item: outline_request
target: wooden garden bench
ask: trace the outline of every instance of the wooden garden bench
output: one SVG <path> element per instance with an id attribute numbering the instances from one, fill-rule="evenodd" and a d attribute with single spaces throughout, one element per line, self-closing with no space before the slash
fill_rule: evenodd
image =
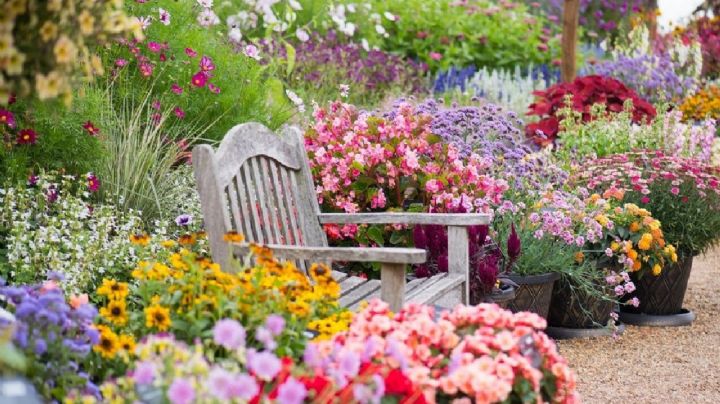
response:
<path id="1" fill-rule="evenodd" d="M 364 279 L 333 270 L 334 277 L 341 285 L 340 305 L 355 307 L 362 301 L 378 296 L 397 311 L 405 301 L 452 307 L 459 303 L 468 303 L 469 256 L 467 226 L 489 224 L 489 216 L 484 214 L 362 213 L 353 214 L 320 212 L 301 131 L 295 127 L 284 127 L 278 135 L 257 122 L 234 126 L 227 134 L 215 152 L 210 145 L 198 145 L 193 149 L 192 159 L 212 256 L 223 268 L 232 268 L 232 258 L 247 256 L 251 242 L 266 246 L 279 258 L 296 261 L 303 270 L 307 269 L 306 262 L 377 262 L 381 264 L 381 280 Z M 415 279 L 406 284 L 406 265 L 426 262 L 426 251 L 417 248 L 329 247 L 322 224 L 435 224 L 448 226 L 449 244 L 449 271 L 429 278 Z M 244 243 L 227 243 L 223 236 L 232 230 L 245 235 Z"/>

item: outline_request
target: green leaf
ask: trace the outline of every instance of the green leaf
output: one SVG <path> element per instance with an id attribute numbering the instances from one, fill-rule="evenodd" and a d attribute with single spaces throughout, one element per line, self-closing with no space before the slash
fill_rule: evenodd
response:
<path id="1" fill-rule="evenodd" d="M 381 227 L 380 227 L 376 225 L 368 228 L 367 235 L 370 240 L 374 242 L 380 246 L 382 246 L 384 243 L 383 231 Z"/>
<path id="2" fill-rule="evenodd" d="M 296 59 L 296 52 L 294 48 L 290 43 L 286 42 L 284 42 L 287 58 L 286 75 L 289 76 L 292 72 L 294 68 Z"/>

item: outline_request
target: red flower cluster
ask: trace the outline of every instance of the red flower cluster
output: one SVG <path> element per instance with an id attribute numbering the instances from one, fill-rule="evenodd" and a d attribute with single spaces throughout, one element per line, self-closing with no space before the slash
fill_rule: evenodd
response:
<path id="1" fill-rule="evenodd" d="M 591 75 L 577 78 L 572 83 L 560 83 L 552 86 L 545 90 L 533 92 L 537 97 L 535 102 L 529 106 L 528 115 L 540 116 L 541 120 L 527 125 L 526 130 L 526 135 L 539 145 L 546 146 L 552 143 L 557 137 L 559 130 L 559 122 L 558 111 L 566 106 L 566 96 L 572 95 L 572 109 L 583 114 L 583 121 L 591 120 L 591 107 L 595 104 L 605 104 L 609 112 L 622 112 L 627 99 L 633 102 L 633 121 L 637 123 L 654 118 L 656 114 L 654 107 L 621 82 L 612 78 L 596 75 Z"/>

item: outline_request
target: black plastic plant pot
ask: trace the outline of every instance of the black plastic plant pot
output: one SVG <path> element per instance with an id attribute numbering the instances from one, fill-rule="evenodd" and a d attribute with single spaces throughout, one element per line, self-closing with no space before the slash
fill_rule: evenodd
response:
<path id="1" fill-rule="evenodd" d="M 515 289 L 515 298 L 508 302 L 507 308 L 514 312 L 528 311 L 539 315 L 544 318 L 548 317 L 554 284 L 560 277 L 560 273 L 547 273 L 547 274 L 523 276 L 521 275 L 509 274 L 508 278 L 519 286 Z"/>
<path id="2" fill-rule="evenodd" d="M 615 309 L 615 304 L 612 300 L 603 299 L 597 296 L 591 295 L 570 284 L 567 279 L 561 278 L 556 283 L 553 289 L 549 313 L 547 318 L 549 327 L 557 327 L 569 329 L 596 329 L 603 328 L 609 323 L 611 312 Z"/>
<path id="3" fill-rule="evenodd" d="M 516 290 L 514 286 L 510 285 L 502 285 L 500 289 L 495 291 L 488 296 L 486 300 L 493 303 L 497 304 L 503 308 L 508 308 L 508 303 L 515 299 L 516 295 Z"/>
<path id="4" fill-rule="evenodd" d="M 646 273 L 641 277 L 631 273 L 631 278 L 636 287 L 634 292 L 623 297 L 624 302 L 636 297 L 639 299 L 639 306 L 635 307 L 626 303 L 620 306 L 621 313 L 643 314 L 661 316 L 668 316 L 686 313 L 683 309 L 683 303 L 693 262 L 693 257 L 687 257 L 664 267 L 660 275 L 655 276 L 650 273 Z"/>

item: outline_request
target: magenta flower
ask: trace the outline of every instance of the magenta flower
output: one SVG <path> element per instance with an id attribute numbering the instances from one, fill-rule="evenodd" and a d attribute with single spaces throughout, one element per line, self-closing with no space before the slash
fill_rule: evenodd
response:
<path id="1" fill-rule="evenodd" d="M 200 88 L 205 86 L 207 82 L 207 75 L 203 72 L 201 71 L 192 76 L 191 81 L 192 85 L 196 87 Z"/>
<path id="2" fill-rule="evenodd" d="M 230 385 L 229 388 L 230 397 L 246 401 L 249 401 L 259 393 L 259 387 L 257 381 L 252 376 L 245 374 L 241 374 L 236 376 Z"/>
<path id="3" fill-rule="evenodd" d="M 178 119 L 184 119 L 184 118 L 186 115 L 184 111 L 181 107 L 177 106 L 173 109 L 174 113 Z"/>
<path id="4" fill-rule="evenodd" d="M 442 54 L 441 54 L 437 52 L 430 52 L 429 55 L 429 57 L 433 60 L 437 61 L 441 59 L 442 59 Z"/>
<path id="5" fill-rule="evenodd" d="M 223 319 L 218 321 L 213 328 L 213 339 L 215 343 L 227 349 L 232 350 L 236 349 L 245 345 L 246 331 L 240 323 L 232 319 Z"/>
<path id="6" fill-rule="evenodd" d="M 286 380 L 286 382 L 279 387 L 277 400 L 281 403 L 286 404 L 301 404 L 304 400 L 307 395 L 307 391 L 304 384 L 291 377 Z"/>
<path id="7" fill-rule="evenodd" d="M 152 384 L 156 376 L 156 368 L 153 363 L 144 361 L 137 364 L 132 377 L 135 383 L 142 385 L 147 385 Z"/>
<path id="8" fill-rule="evenodd" d="M 194 402 L 195 396 L 195 392 L 190 380 L 182 378 L 176 378 L 173 382 L 169 388 L 167 394 L 169 401 L 173 404 L 189 404 Z"/>
<path id="9" fill-rule="evenodd" d="M 9 111 L 4 109 L 0 109 L 0 123 L 3 124 L 7 125 L 8 127 L 13 128 L 16 126 L 15 118 L 13 113 Z"/>
<path id="10" fill-rule="evenodd" d="M 274 379 L 281 369 L 281 362 L 272 352 L 257 352 L 250 350 L 247 354 L 247 365 L 250 371 L 251 371 L 260 379 L 267 381 Z"/>
<path id="11" fill-rule="evenodd" d="M 521 252 L 521 242 L 515 228 L 514 223 L 511 226 L 511 232 L 507 240 L 507 251 L 508 257 L 511 262 L 515 261 Z"/>
<path id="12" fill-rule="evenodd" d="M 151 42 L 148 42 L 147 46 L 150 51 L 156 53 L 161 51 L 161 45 L 158 43 L 153 41 L 149 41 Z"/>
<path id="13" fill-rule="evenodd" d="M 679 195 L 680 191 L 681 190 L 677 187 L 672 187 L 670 191 L 673 195 Z"/>
<path id="14" fill-rule="evenodd" d="M 17 138 L 17 144 L 24 145 L 35 145 L 37 138 L 37 133 L 32 129 L 23 129 L 18 132 Z"/>
<path id="15" fill-rule="evenodd" d="M 215 69 L 215 65 L 213 63 L 211 58 L 207 56 L 202 56 L 202 57 L 199 64 L 199 66 L 202 72 L 208 73 L 213 70 Z"/>
<path id="16" fill-rule="evenodd" d="M 211 83 L 208 84 L 208 88 L 212 93 L 219 94 L 220 92 L 220 88 L 215 85 Z"/>
<path id="17" fill-rule="evenodd" d="M 194 49 L 187 47 L 189 48 L 185 48 L 185 54 L 189 57 L 194 58 L 196 55 L 197 57 L 197 52 L 193 50 Z"/>
<path id="18" fill-rule="evenodd" d="M 161 104 L 159 100 L 156 99 L 152 101 L 151 106 L 152 108 L 156 110 L 160 110 L 161 108 Z"/>
<path id="19" fill-rule="evenodd" d="M 100 181 L 94 173 L 91 172 L 87 174 L 87 180 L 88 188 L 90 192 L 96 192 L 99 190 L 100 186 Z"/>
<path id="20" fill-rule="evenodd" d="M 171 87 L 171 91 L 176 94 L 180 96 L 183 92 L 183 88 L 178 85 L 179 84 L 173 83 Z"/>
<path id="21" fill-rule="evenodd" d="M 153 73 L 153 67 L 150 63 L 142 62 L 144 63 L 140 63 L 139 68 L 140 72 L 143 77 L 150 77 Z"/>

